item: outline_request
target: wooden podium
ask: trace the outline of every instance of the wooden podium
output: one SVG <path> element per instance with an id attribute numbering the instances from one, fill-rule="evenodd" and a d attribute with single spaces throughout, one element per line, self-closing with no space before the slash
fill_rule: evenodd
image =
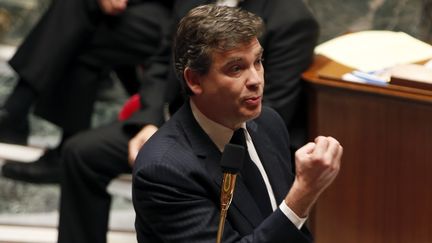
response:
<path id="1" fill-rule="evenodd" d="M 309 121 L 310 137 L 313 138 L 317 135 L 328 135 L 337 138 L 344 148 L 344 152 L 341 170 L 337 178 L 319 199 L 311 216 L 310 224 L 317 243 L 421 243 L 432 242 L 432 91 L 392 85 L 383 87 L 322 78 L 318 76 L 320 69 L 327 68 L 331 61 L 318 55 L 313 65 L 303 76 L 306 81 L 309 106 Z"/>

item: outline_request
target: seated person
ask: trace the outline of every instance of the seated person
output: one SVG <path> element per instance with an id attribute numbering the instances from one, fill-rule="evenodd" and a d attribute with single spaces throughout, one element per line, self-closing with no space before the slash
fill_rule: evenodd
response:
<path id="1" fill-rule="evenodd" d="M 228 212 L 222 242 L 312 242 L 311 236 L 304 224 L 314 203 L 338 174 L 343 149 L 335 138 L 321 136 L 300 148 L 295 155 L 295 176 L 291 165 L 290 142 L 283 120 L 274 110 L 262 106 L 264 86 L 264 69 L 262 63 L 263 49 L 259 40 L 264 28 L 262 18 L 239 8 L 205 5 L 193 9 L 183 18 L 178 27 L 174 45 L 175 68 L 190 99 L 143 146 L 136 159 L 133 175 L 133 202 L 137 216 L 135 224 L 139 242 L 214 242 L 217 234 L 220 206 L 220 186 L 222 179 L 222 172 L 219 164 L 224 146 L 238 136 L 247 147 L 244 164 L 240 171 L 232 205 Z"/>
<path id="2" fill-rule="evenodd" d="M 146 65 L 159 48 L 165 27 L 169 20 L 172 1 L 138 0 L 62 0 L 52 2 L 49 8 L 25 39 L 9 62 L 18 75 L 19 81 L 0 109 L 0 142 L 26 144 L 29 133 L 28 115 L 33 106 L 35 114 L 58 126 L 63 134 L 58 148 L 48 150 L 40 159 L 32 163 L 6 162 L 2 169 L 3 177 L 37 183 L 59 183 L 60 161 L 60 149 L 68 138 L 90 127 L 95 98 L 104 74 L 115 67 L 122 66 L 133 67 L 139 64 Z M 147 100 L 143 100 L 143 106 L 147 105 Z M 126 82 L 137 82 L 135 79 Z"/>

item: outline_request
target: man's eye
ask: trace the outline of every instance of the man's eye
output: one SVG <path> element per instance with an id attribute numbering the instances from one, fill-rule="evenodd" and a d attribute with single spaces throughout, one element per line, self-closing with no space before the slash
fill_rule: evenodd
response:
<path id="1" fill-rule="evenodd" d="M 262 64 L 262 63 L 264 60 L 264 58 L 260 58 L 256 60 L 255 63 L 258 64 Z"/>
<path id="2" fill-rule="evenodd" d="M 234 65 L 236 66 L 232 66 L 230 69 L 230 72 L 235 72 L 233 73 L 238 72 L 242 69 L 241 68 L 239 65 Z"/>

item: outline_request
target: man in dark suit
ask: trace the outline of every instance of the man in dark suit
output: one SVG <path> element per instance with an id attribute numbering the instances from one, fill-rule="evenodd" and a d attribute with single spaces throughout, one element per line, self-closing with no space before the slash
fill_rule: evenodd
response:
<path id="1" fill-rule="evenodd" d="M 304 224 L 312 206 L 322 192 L 334 179 L 339 171 L 342 148 L 334 138 L 319 136 L 314 141 L 300 148 L 296 153 L 296 175 L 294 175 L 290 158 L 288 133 L 281 117 L 273 110 L 262 106 L 264 87 L 263 49 L 258 39 L 262 33 L 263 25 L 262 19 L 251 13 L 237 8 L 209 5 L 205 5 L 192 9 L 179 24 L 174 46 L 174 55 L 176 71 L 190 97 L 189 101 L 147 141 L 138 155 L 133 174 L 133 201 L 136 212 L 136 228 L 139 242 L 215 242 L 219 217 L 219 197 L 222 174 L 219 164 L 224 145 L 240 134 L 247 148 L 245 163 L 238 178 L 232 206 L 228 213 L 222 242 L 311 242 L 311 236 Z M 259 196 L 258 187 L 265 193 Z"/>
<path id="2" fill-rule="evenodd" d="M 176 3 L 174 7 L 174 12 L 177 22 L 191 9 L 199 5 L 217 2 L 229 2 L 236 5 L 261 17 L 265 24 L 265 32 L 260 38 L 260 43 L 266 51 L 264 53 L 264 64 L 266 69 L 265 78 L 267 82 L 264 92 L 266 94 L 263 101 L 265 105 L 269 106 L 276 110 L 282 117 L 291 135 L 291 144 L 293 151 L 305 143 L 307 137 L 306 124 L 306 109 L 301 74 L 308 68 L 312 61 L 313 55 L 313 50 L 317 42 L 319 32 L 319 28 L 318 24 L 305 3 L 301 0 L 262 0 L 222 1 L 200 0 L 183 0 Z M 168 102 L 174 106 L 178 106 L 174 97 L 181 101 L 178 97 L 180 93 L 180 83 L 175 79 L 169 79 L 168 90 Z"/>
<path id="3" fill-rule="evenodd" d="M 59 183 L 60 148 L 64 141 L 73 135 L 90 127 L 91 117 L 97 92 L 108 71 L 119 67 L 133 67 L 140 65 L 146 66 L 151 58 L 156 55 L 168 25 L 173 1 L 137 0 L 55 0 L 17 50 L 10 63 L 19 76 L 18 84 L 0 109 L 0 142 L 25 144 L 29 133 L 28 116 L 31 107 L 36 106 L 33 113 L 59 126 L 62 130 L 62 142 L 56 149 L 50 150 L 36 162 L 26 164 L 15 162 L 9 162 L 4 165 L 2 172 L 4 176 L 14 179 L 43 183 Z M 152 95 L 141 95 L 141 107 L 147 107 L 152 101 Z M 139 87 L 138 80 L 124 80 L 128 86 Z M 149 115 L 143 116 L 152 123 L 162 123 Z M 151 77 L 156 80 L 161 77 Z M 150 72 L 145 75 L 154 75 Z"/>
<path id="4" fill-rule="evenodd" d="M 175 27 L 180 20 L 190 9 L 203 4 L 215 3 L 223 5 L 237 6 L 256 14 L 262 18 L 266 26 L 263 34 L 259 40 L 266 51 L 264 55 L 266 72 L 265 76 L 267 83 L 264 91 L 266 95 L 263 100 L 264 104 L 276 110 L 282 117 L 290 133 L 291 142 L 290 148 L 293 152 L 306 142 L 307 136 L 306 123 L 306 106 L 304 98 L 304 90 L 301 75 L 309 66 L 313 58 L 313 51 L 319 35 L 319 25 L 303 0 L 274 0 L 270 1 L 264 0 L 226 0 L 180 0 L 175 2 L 173 10 L 172 27 Z M 173 71 L 170 67 L 166 67 L 168 63 L 164 56 L 152 59 L 152 67 L 163 67 L 171 71 L 166 80 L 165 95 L 157 93 L 162 85 L 158 80 L 149 78 L 143 83 L 147 86 L 142 89 L 141 96 L 152 96 L 151 102 L 147 102 L 145 108 L 155 121 L 161 121 L 166 119 L 166 110 L 164 105 L 168 104 L 171 115 L 183 104 L 185 96 Z M 133 162 L 139 148 L 154 132 L 161 123 L 149 122 L 140 122 L 138 118 L 127 122 L 128 127 L 144 125 L 140 133 L 131 141 L 132 147 L 129 151 L 129 161 Z M 159 52 L 165 55 L 170 51 L 170 41 L 163 41 L 168 45 L 163 46 Z"/>

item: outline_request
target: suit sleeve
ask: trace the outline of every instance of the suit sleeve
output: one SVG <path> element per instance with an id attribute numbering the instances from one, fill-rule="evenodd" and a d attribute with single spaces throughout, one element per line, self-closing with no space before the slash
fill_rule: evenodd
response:
<path id="1" fill-rule="evenodd" d="M 129 119 L 125 121 L 124 125 L 126 129 L 139 129 L 143 126 L 149 124 L 160 126 L 164 123 L 164 115 L 165 95 L 167 84 L 167 78 L 171 67 L 170 65 L 171 53 L 172 23 L 171 19 L 162 19 L 160 24 L 161 26 L 161 42 L 157 52 L 153 57 L 152 56 L 144 67 L 144 74 L 140 81 L 139 93 L 141 106 L 140 110 L 134 113 Z"/>
<path id="2" fill-rule="evenodd" d="M 163 39 L 157 55 L 152 58 L 146 71 L 143 80 L 140 85 L 141 110 L 132 116 L 126 123 L 126 128 L 131 127 L 141 127 L 147 124 L 152 124 L 158 126 L 162 125 L 165 120 L 165 112 L 174 112 L 183 102 L 183 95 L 181 92 L 181 87 L 180 82 L 174 74 L 174 70 L 172 56 L 172 42 L 173 36 L 176 31 L 177 24 L 180 20 L 189 10 L 198 5 L 207 3 L 203 0 L 193 0 L 189 1 L 181 0 L 176 0 L 165 3 L 172 9 L 172 15 L 167 23 L 161 22 L 163 33 Z M 165 108 L 169 105 L 170 110 L 166 111 Z"/>

